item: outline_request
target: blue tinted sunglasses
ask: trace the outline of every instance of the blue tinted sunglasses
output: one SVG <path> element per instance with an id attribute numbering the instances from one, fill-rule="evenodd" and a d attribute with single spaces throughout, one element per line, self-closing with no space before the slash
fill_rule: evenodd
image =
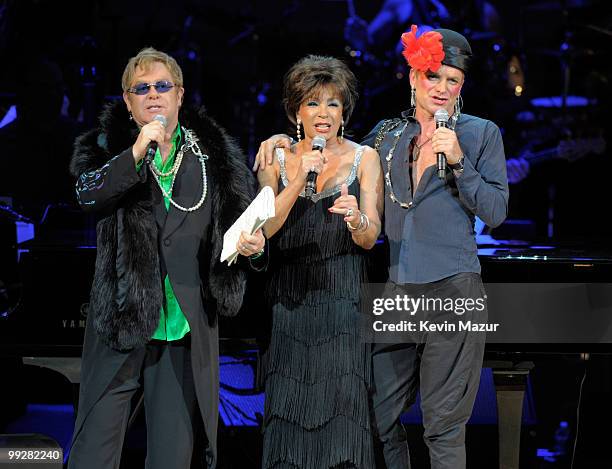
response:
<path id="1" fill-rule="evenodd" d="M 131 88 L 126 91 L 133 93 L 137 95 L 146 95 L 150 91 L 150 87 L 154 86 L 158 93 L 163 93 L 167 92 L 174 87 L 174 84 L 166 80 L 161 80 L 154 83 L 140 83 Z"/>

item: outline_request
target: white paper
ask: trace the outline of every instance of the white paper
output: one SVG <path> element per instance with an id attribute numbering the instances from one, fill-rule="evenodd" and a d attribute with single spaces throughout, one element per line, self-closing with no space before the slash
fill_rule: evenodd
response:
<path id="1" fill-rule="evenodd" d="M 247 208 L 236 221 L 227 231 L 224 235 L 223 247 L 220 260 L 223 262 L 227 261 L 229 266 L 236 261 L 239 255 L 236 249 L 240 236 L 243 231 L 252 234 L 262 227 L 268 219 L 275 216 L 275 196 L 271 186 L 265 186 Z"/>

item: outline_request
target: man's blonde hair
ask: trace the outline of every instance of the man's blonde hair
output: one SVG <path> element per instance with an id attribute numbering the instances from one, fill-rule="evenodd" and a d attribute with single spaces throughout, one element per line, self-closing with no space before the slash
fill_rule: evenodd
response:
<path id="1" fill-rule="evenodd" d="M 123 91 L 127 91 L 131 86 L 133 78 L 138 67 L 148 71 L 152 64 L 158 62 L 164 64 L 169 71 L 172 77 L 173 84 L 178 87 L 183 87 L 183 74 L 180 67 L 174 58 L 167 54 L 150 47 L 143 49 L 135 56 L 129 60 L 124 70 L 122 78 L 122 87 Z"/>

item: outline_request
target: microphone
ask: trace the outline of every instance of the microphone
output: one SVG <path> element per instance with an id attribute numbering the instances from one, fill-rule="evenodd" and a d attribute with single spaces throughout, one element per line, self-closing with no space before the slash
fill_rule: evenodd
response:
<path id="1" fill-rule="evenodd" d="M 447 128 L 449 116 L 448 112 L 444 109 L 440 109 L 435 112 L 434 117 L 436 125 L 436 129 L 442 127 Z M 446 168 L 447 166 L 446 155 L 443 153 L 437 153 L 437 174 L 439 179 L 445 179 Z"/>
<path id="2" fill-rule="evenodd" d="M 307 199 L 311 199 L 316 192 L 316 182 L 318 173 L 314 171 L 309 171 L 306 182 L 305 189 L 305 195 Z M 312 150 L 317 150 L 322 152 L 326 145 L 326 139 L 321 136 L 315 136 L 312 141 Z"/>
<path id="3" fill-rule="evenodd" d="M 150 164 L 154 157 L 158 147 L 158 143 L 155 141 L 151 141 L 147 149 L 144 160 L 145 160 L 145 163 Z M 155 118 L 152 120 L 159 121 L 165 128 L 167 124 L 167 120 L 165 116 L 159 114 L 154 117 Z"/>

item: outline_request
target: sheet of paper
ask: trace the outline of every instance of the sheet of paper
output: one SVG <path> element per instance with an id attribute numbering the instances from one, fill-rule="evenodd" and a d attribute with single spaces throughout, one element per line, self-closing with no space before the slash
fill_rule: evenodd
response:
<path id="1" fill-rule="evenodd" d="M 224 241 L 220 260 L 223 262 L 227 261 L 229 265 L 236 262 L 239 254 L 236 247 L 242 231 L 252 234 L 262 227 L 268 219 L 275 216 L 275 198 L 274 193 L 271 187 L 265 186 L 257 196 L 231 227 L 227 231 L 224 235 Z"/>

